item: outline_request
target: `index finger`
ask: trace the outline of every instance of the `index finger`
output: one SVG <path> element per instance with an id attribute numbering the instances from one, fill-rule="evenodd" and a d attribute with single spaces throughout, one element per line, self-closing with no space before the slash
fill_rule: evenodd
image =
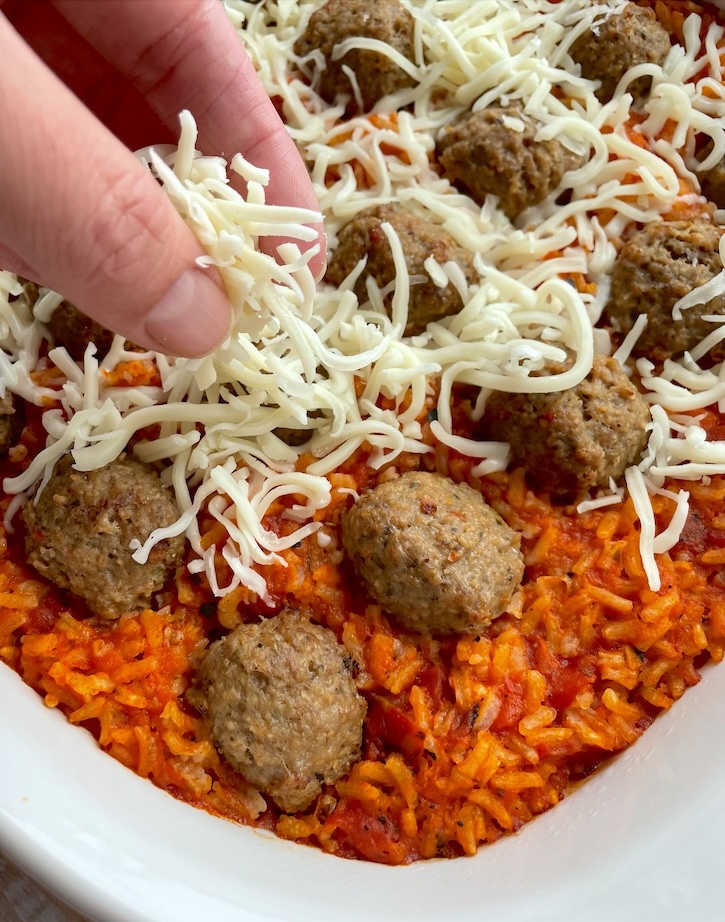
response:
<path id="1" fill-rule="evenodd" d="M 200 148 L 207 154 L 220 154 L 229 159 L 239 151 L 253 164 L 270 170 L 267 202 L 320 210 L 305 164 L 262 85 L 240 39 L 218 0 L 145 0 L 141 3 L 112 0 L 97 3 L 86 0 L 54 0 L 55 7 L 71 26 L 143 94 L 162 122 L 176 132 L 179 110 L 189 108 L 198 123 Z M 321 249 L 309 264 L 317 277 L 325 270 L 325 239 L 322 224 L 317 227 Z"/>

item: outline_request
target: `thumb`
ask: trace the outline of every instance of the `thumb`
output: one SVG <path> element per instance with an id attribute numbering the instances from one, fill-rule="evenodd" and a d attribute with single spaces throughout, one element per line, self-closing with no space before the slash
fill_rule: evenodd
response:
<path id="1" fill-rule="evenodd" d="M 62 293 L 86 314 L 113 330 L 144 346 L 166 353 L 189 356 L 203 355 L 219 343 L 229 331 L 232 311 L 217 274 L 199 268 L 194 261 L 204 252 L 147 169 L 52 74 L 0 15 L 0 43 L 5 56 L 0 75 L 0 109 L 4 116 L 4 137 L 14 139 L 0 150 L 0 256 L 8 269 L 28 268 L 33 279 Z"/>

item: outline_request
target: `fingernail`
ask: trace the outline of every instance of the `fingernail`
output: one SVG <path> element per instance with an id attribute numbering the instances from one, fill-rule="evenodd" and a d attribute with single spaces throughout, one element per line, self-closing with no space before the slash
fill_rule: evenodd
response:
<path id="1" fill-rule="evenodd" d="M 208 354 L 223 341 L 229 333 L 232 320 L 231 306 L 228 299 L 213 280 L 200 269 L 190 269 L 183 273 L 151 311 L 146 320 L 145 329 L 147 342 L 150 347 L 165 354 L 189 357 L 198 357 Z"/>

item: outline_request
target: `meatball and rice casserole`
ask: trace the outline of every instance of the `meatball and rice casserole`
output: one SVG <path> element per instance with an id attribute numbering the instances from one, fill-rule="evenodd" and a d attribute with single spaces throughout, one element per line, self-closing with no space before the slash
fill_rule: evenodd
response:
<path id="1" fill-rule="evenodd" d="M 400 865 L 420 858 L 467 856 L 549 809 L 606 760 L 632 743 L 725 653 L 725 278 L 722 227 L 725 216 L 725 19 L 715 6 L 679 0 L 495 0 L 264 0 L 224 0 L 226 8 L 311 171 L 331 242 L 327 275 L 316 287 L 299 246 L 286 243 L 276 261 L 260 252 L 260 235 L 309 240 L 314 213 L 264 204 L 267 173 L 237 155 L 230 164 L 195 152 L 194 118 L 183 112 L 178 150 L 140 152 L 223 276 L 235 309 L 235 329 L 218 352 L 196 361 L 151 354 L 93 324 L 58 294 L 0 272 L 0 433 L 4 522 L 0 537 L 0 657 L 44 698 L 93 734 L 106 752 L 182 801 L 341 856 Z M 230 170 L 246 181 L 246 200 L 229 185 Z"/>

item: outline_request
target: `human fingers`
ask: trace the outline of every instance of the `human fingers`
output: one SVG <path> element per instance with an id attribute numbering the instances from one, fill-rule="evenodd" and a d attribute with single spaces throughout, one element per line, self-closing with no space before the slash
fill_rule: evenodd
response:
<path id="1" fill-rule="evenodd" d="M 27 279 L 31 279 L 41 286 L 49 287 L 38 271 L 27 262 L 12 248 L 0 242 L 0 270 L 6 270 Z"/>
<path id="2" fill-rule="evenodd" d="M 44 62 L 83 103 L 94 114 L 127 146 L 132 150 L 152 144 L 173 143 L 178 136 L 178 125 L 168 129 L 152 110 L 141 93 L 78 34 L 53 6 L 50 0 L 0 0 L 0 9 L 16 30 Z"/>
<path id="3" fill-rule="evenodd" d="M 218 0 L 146 0 L 142 3 L 119 0 L 105 0 L 101 3 L 84 0 L 52 0 L 55 7 L 73 28 L 140 91 L 165 125 L 176 131 L 179 110 L 186 107 L 194 114 L 199 130 L 199 147 L 206 153 L 223 155 L 229 158 L 239 151 L 252 162 L 271 171 L 266 200 L 274 204 L 291 205 L 319 210 L 307 169 L 256 74 L 247 53 Z M 318 277 L 325 266 L 325 238 L 322 224 L 316 226 L 320 251 L 309 263 Z M 270 241 L 266 246 L 274 248 L 279 241 Z"/>
<path id="4" fill-rule="evenodd" d="M 188 356 L 205 354 L 227 334 L 231 320 L 231 305 L 213 276 L 194 263 L 204 252 L 149 172 L 76 98 L 33 53 L 0 14 L 0 42 L 4 55 L 0 78 L 0 102 L 5 137 L 13 139 L 0 150 L 0 244 L 36 270 L 41 281 L 63 293 L 88 315 L 137 343 L 162 351 Z"/>

